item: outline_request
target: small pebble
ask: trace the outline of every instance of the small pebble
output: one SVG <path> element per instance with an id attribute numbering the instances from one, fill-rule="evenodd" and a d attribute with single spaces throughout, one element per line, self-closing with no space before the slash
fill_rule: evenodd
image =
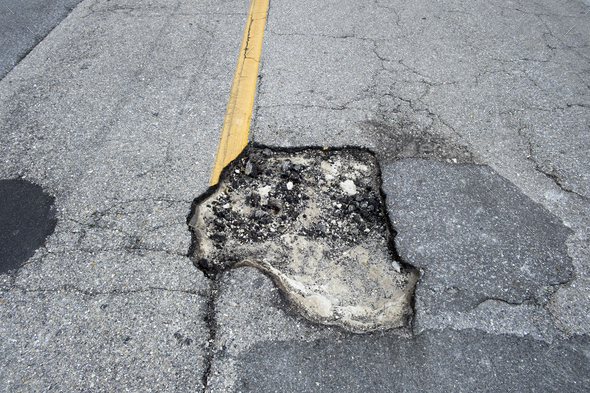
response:
<path id="1" fill-rule="evenodd" d="M 352 196 L 358 193 L 357 192 L 356 186 L 353 181 L 350 179 L 340 183 L 340 186 L 343 191 L 347 194 L 351 196 Z"/>
<path id="2" fill-rule="evenodd" d="M 254 163 L 259 163 L 261 161 L 261 157 L 260 154 L 254 153 L 250 155 L 250 161 L 252 161 Z"/>
<path id="3" fill-rule="evenodd" d="M 256 164 L 249 160 L 246 164 L 245 170 L 245 174 L 252 177 L 256 177 L 258 174 L 258 168 Z"/>
<path id="4" fill-rule="evenodd" d="M 326 225 L 323 223 L 318 223 L 317 225 L 316 223 L 315 229 L 317 232 L 326 233 L 327 229 Z"/>
<path id="5" fill-rule="evenodd" d="M 282 162 L 281 167 L 282 171 L 285 172 L 291 169 L 292 165 L 291 161 L 287 159 Z"/>

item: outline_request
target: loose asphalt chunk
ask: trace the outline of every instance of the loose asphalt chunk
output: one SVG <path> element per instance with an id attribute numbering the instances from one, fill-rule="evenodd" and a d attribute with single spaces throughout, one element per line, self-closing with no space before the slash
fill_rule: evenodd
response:
<path id="1" fill-rule="evenodd" d="M 412 312 L 410 303 L 418 275 L 416 270 L 400 264 L 393 246 L 393 236 L 385 211 L 380 189 L 380 172 L 375 156 L 370 152 L 353 148 L 336 150 L 313 148 L 294 150 L 277 150 L 251 147 L 224 169 L 219 185 L 196 200 L 194 212 L 189 223 L 194 232 L 192 255 L 196 263 L 211 277 L 221 270 L 242 265 L 252 265 L 270 275 L 296 309 L 308 319 L 325 324 L 340 326 L 350 331 L 361 332 L 406 327 Z"/>

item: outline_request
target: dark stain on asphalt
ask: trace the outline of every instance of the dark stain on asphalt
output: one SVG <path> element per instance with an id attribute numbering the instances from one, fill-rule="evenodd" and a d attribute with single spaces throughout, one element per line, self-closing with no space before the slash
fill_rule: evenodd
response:
<path id="1" fill-rule="evenodd" d="M 372 120 L 361 123 L 361 129 L 372 134 L 375 140 L 376 151 L 382 164 L 399 159 L 412 158 L 434 159 L 451 163 L 473 163 L 473 157 L 470 151 L 466 147 L 456 143 L 447 138 L 430 132 L 428 128 L 424 129 L 413 122 L 408 120 L 400 120 L 393 122 Z"/>
<path id="2" fill-rule="evenodd" d="M 8 273 L 16 271 L 30 258 L 34 255 L 35 251 L 44 244 L 47 237 L 53 233 L 57 222 L 53 206 L 54 198 L 44 192 L 41 187 L 25 180 L 19 179 L 0 180 L 0 273 Z"/>

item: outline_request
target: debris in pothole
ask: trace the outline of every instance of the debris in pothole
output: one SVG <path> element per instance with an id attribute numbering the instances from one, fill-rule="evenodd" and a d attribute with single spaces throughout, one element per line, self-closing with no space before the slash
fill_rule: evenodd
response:
<path id="1" fill-rule="evenodd" d="M 249 146 L 244 153 L 225 168 L 217 186 L 195 200 L 195 208 L 189 224 L 193 232 L 192 258 L 209 277 L 224 269 L 251 264 L 267 273 L 282 290 L 293 307 L 309 320 L 330 325 L 337 325 L 355 333 L 405 327 L 412 312 L 410 302 L 418 276 L 417 271 L 400 265 L 396 259 L 391 232 L 380 192 L 380 174 L 376 159 L 370 152 L 358 149 L 326 150 L 315 148 L 296 150 L 274 150 Z"/>

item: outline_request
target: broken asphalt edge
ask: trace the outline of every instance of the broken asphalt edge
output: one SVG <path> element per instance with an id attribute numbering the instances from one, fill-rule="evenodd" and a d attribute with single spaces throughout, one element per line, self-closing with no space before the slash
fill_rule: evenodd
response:
<path id="1" fill-rule="evenodd" d="M 349 145 L 334 147 L 315 146 L 279 147 L 271 146 L 250 142 L 238 156 L 224 167 L 219 177 L 218 183 L 210 187 L 203 193 L 194 199 L 191 205 L 191 209 L 186 221 L 190 231 L 192 239 L 187 256 L 192 260 L 194 265 L 202 271 L 207 278 L 213 278 L 219 272 L 215 266 L 203 266 L 200 261 L 195 259 L 195 248 L 198 243 L 198 236 L 194 230 L 197 216 L 196 215 L 198 205 L 218 191 L 222 182 L 228 178 L 232 166 L 248 155 L 252 149 L 269 149 L 275 152 L 281 152 L 294 153 L 307 150 L 318 150 L 324 152 L 333 152 L 347 150 L 354 150 L 368 153 L 376 158 L 377 174 L 379 181 L 379 192 L 380 196 L 385 203 L 386 195 L 383 190 L 381 169 L 377 155 L 370 149 L 363 147 Z M 397 235 L 397 231 L 393 227 L 387 211 L 383 211 L 388 233 L 389 231 L 390 235 L 388 247 L 392 254 L 393 258 L 400 266 L 406 270 L 418 270 L 407 261 L 403 260 L 397 250 L 394 239 Z"/>

